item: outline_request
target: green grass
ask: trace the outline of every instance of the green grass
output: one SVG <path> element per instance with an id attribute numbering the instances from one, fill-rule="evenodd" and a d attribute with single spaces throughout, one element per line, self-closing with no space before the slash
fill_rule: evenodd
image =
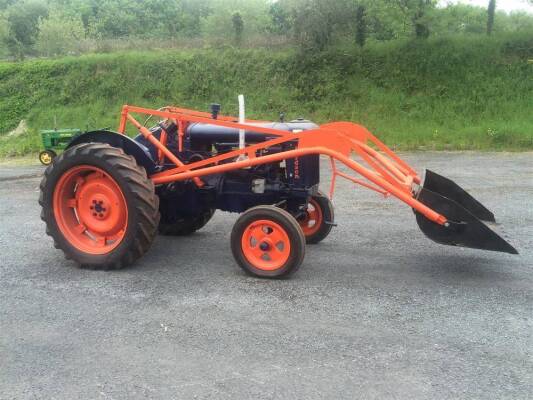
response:
<path id="1" fill-rule="evenodd" d="M 282 110 L 290 117 L 304 116 L 320 123 L 333 120 L 348 120 L 364 124 L 387 143 L 399 149 L 533 150 L 533 65 L 527 62 L 533 57 L 533 34 L 492 38 L 481 37 L 456 37 L 417 41 L 401 41 L 385 43 L 370 43 L 363 51 L 352 48 L 336 48 L 322 54 L 302 55 L 295 51 L 241 50 L 236 49 L 139 52 L 120 53 L 0 64 L 0 156 L 19 155 L 39 150 L 38 129 L 53 127 L 54 115 L 62 128 L 87 128 L 116 127 L 121 106 L 125 103 L 158 108 L 170 104 L 206 110 L 210 102 L 222 102 L 224 112 L 233 114 L 237 112 L 236 95 L 246 94 L 248 117 L 275 119 Z M 26 119 L 30 130 L 28 134 L 7 138 L 5 134 L 17 126 L 21 119 Z"/>

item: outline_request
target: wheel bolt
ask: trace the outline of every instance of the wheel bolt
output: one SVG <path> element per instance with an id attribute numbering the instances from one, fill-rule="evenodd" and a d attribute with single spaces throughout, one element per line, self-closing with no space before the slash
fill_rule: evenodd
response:
<path id="1" fill-rule="evenodd" d="M 96 217 L 98 215 L 95 213 L 93 213 L 93 216 Z"/>
<path id="2" fill-rule="evenodd" d="M 268 251 L 270 248 L 269 244 L 265 242 L 262 242 L 259 247 L 262 251 Z"/>
<path id="3" fill-rule="evenodd" d="M 103 214 L 99 214 L 99 217 L 102 218 L 103 216 Z"/>

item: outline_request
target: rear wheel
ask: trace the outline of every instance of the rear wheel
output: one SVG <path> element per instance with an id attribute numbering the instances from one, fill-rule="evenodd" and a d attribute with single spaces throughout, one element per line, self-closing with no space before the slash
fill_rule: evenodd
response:
<path id="1" fill-rule="evenodd" d="M 299 223 L 302 228 L 307 244 L 317 244 L 326 238 L 332 230 L 334 218 L 334 210 L 333 205 L 328 197 L 319 192 L 318 194 L 310 199 L 306 212 L 305 217 L 299 220 Z"/>
<path id="2" fill-rule="evenodd" d="M 63 251 L 67 258 L 73 259 L 85 267 L 103 269 L 117 269 L 131 264 L 148 250 L 156 234 L 159 220 L 158 204 L 159 200 L 155 193 L 154 186 L 143 168 L 138 166 L 133 157 L 124 154 L 122 150 L 105 144 L 90 143 L 79 145 L 69 149 L 59 156 L 53 164 L 48 167 L 40 186 L 41 192 L 39 202 L 42 208 L 41 216 L 47 227 L 47 232 L 54 240 L 55 246 Z"/>
<path id="3" fill-rule="evenodd" d="M 298 270 L 305 256 L 305 238 L 301 229 L 296 220 L 287 211 L 271 206 L 260 206 L 251 209 L 242 214 L 236 222 L 231 235 L 231 247 L 235 259 L 242 269 L 252 275 L 265 278 L 279 278 L 288 276 Z"/>

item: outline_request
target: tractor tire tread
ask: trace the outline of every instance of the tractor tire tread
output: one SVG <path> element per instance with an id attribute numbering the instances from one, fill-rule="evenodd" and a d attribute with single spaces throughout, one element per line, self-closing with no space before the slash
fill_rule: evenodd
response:
<path id="1" fill-rule="evenodd" d="M 134 158 L 126 155 L 122 150 L 103 143 L 84 143 L 69 149 L 57 157 L 54 161 L 46 170 L 40 184 L 40 190 L 39 203 L 42 208 L 41 219 L 47 224 L 46 233 L 53 238 L 55 247 L 61 249 L 64 253 L 66 258 L 76 260 L 82 268 L 110 270 L 123 268 L 130 265 L 148 251 L 156 235 L 160 217 L 159 210 L 159 199 L 155 192 L 154 184 L 147 176 L 146 171 L 136 163 Z M 50 211 L 54 188 L 48 188 L 51 177 L 59 173 L 55 171 L 67 160 L 74 161 L 81 158 L 90 158 L 98 160 L 112 170 L 111 174 L 115 180 L 120 179 L 123 183 L 121 187 L 126 184 L 134 210 L 136 221 L 133 221 L 133 235 L 126 248 L 119 252 L 112 251 L 108 261 L 102 262 L 87 262 L 86 257 L 80 255 L 78 251 L 68 244 L 55 224 L 53 212 Z"/>

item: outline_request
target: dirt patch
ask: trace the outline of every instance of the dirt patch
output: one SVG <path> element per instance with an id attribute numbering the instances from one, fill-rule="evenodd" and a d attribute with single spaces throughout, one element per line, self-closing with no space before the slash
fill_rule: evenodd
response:
<path id="1" fill-rule="evenodd" d="M 17 137 L 22 135 L 28 132 L 28 128 L 27 125 L 26 120 L 21 120 L 16 128 L 11 131 L 7 133 L 6 137 Z"/>

